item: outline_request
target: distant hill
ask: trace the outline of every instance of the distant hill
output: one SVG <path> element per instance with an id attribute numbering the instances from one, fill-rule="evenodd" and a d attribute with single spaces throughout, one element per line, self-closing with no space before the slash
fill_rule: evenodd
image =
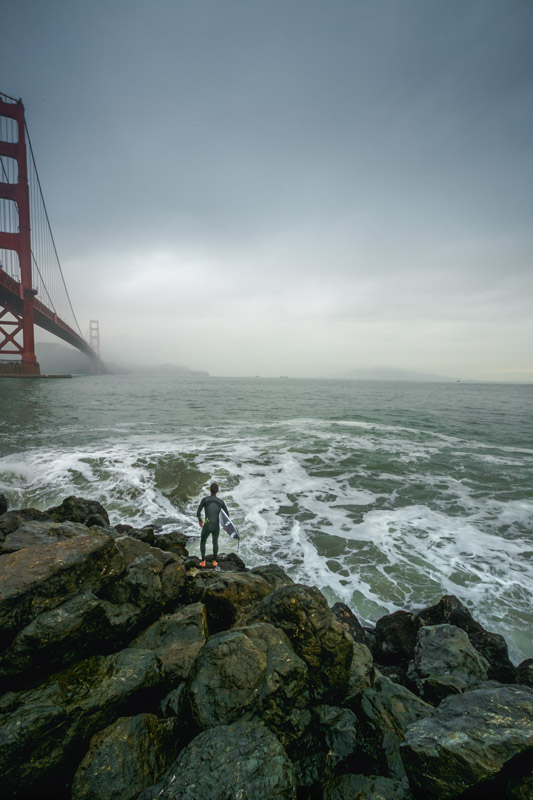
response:
<path id="1" fill-rule="evenodd" d="M 376 368 L 356 368 L 330 377 L 339 379 L 372 380 L 407 381 L 432 382 L 456 382 L 457 378 L 430 373 L 420 372 L 396 368 L 382 367 Z"/>

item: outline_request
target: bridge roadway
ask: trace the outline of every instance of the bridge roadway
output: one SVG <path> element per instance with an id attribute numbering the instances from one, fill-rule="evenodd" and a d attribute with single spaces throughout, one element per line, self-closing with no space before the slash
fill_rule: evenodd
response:
<path id="1" fill-rule="evenodd" d="M 36 298 L 34 298 L 34 323 L 76 348 L 98 362 L 100 362 L 99 357 L 82 336 L 68 325 Z M 0 306 L 4 300 L 22 317 L 23 309 L 22 284 L 16 281 L 0 267 Z"/>

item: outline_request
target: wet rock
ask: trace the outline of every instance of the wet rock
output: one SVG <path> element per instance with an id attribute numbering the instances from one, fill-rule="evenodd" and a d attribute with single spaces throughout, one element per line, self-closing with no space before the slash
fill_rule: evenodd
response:
<path id="1" fill-rule="evenodd" d="M 222 724 L 228 724 L 243 716 L 257 715 L 286 742 L 299 737 L 310 720 L 307 670 L 302 660 L 295 654 L 289 641 L 283 633 L 269 625 L 261 624 L 250 627 L 223 632 L 210 637 L 194 664 L 187 690 L 187 701 L 194 724 L 200 730 Z"/>
<path id="2" fill-rule="evenodd" d="M 495 686 L 476 689 L 445 699 L 431 717 L 414 722 L 407 730 L 402 748 L 402 757 L 415 798 L 431 798 L 435 800 L 448 800 L 493 778 L 508 764 L 521 755 L 530 759 L 533 746 L 533 690 L 523 686 Z"/>
<path id="3" fill-rule="evenodd" d="M 183 534 L 177 531 L 173 531 L 163 534 L 156 535 L 153 542 L 155 546 L 167 551 L 173 552 L 182 557 L 188 557 L 188 552 L 186 547 L 187 537 Z"/>
<path id="4" fill-rule="evenodd" d="M 533 659 L 531 658 L 525 660 L 518 665 L 517 670 L 518 682 L 533 688 Z"/>
<path id="5" fill-rule="evenodd" d="M 231 552 L 229 553 L 219 553 L 217 559 L 220 570 L 224 572 L 230 571 L 233 572 L 242 572 L 247 571 L 245 563 L 236 553 Z"/>
<path id="6" fill-rule="evenodd" d="M 379 774 L 400 781 L 406 777 L 400 754 L 400 747 L 409 725 L 419 719 L 432 715 L 435 709 L 402 686 L 396 684 L 384 676 L 380 676 L 371 688 L 365 690 L 350 701 L 349 706 L 355 713 L 359 721 L 364 744 L 361 749 L 361 772 Z"/>
<path id="7" fill-rule="evenodd" d="M 0 515 L 2 515 L 8 511 L 9 506 L 7 498 L 3 492 L 0 492 Z"/>
<path id="8" fill-rule="evenodd" d="M 178 729 L 175 720 L 160 720 L 155 715 L 146 713 L 131 717 L 122 717 L 94 736 L 91 740 L 89 749 L 79 766 L 74 777 L 72 791 L 72 800 L 134 800 L 141 791 L 157 782 L 175 759 L 177 750 Z"/>
<path id="9" fill-rule="evenodd" d="M 158 656 L 161 661 L 165 676 L 165 681 L 168 686 L 175 686 L 188 678 L 194 661 L 206 642 L 207 636 L 207 628 L 204 604 L 198 603 L 181 608 L 170 615 L 163 616 L 155 622 L 148 628 L 133 642 L 133 646 L 150 650 Z"/>
<path id="10" fill-rule="evenodd" d="M 354 713 L 346 708 L 321 705 L 316 708 L 317 726 L 317 735 L 324 748 L 324 777 L 329 777 L 337 771 L 349 771 L 357 766 L 358 759 L 358 752 L 362 745 L 362 738 L 359 723 Z"/>
<path id="11" fill-rule="evenodd" d="M 508 648 L 503 636 L 486 631 L 472 616 L 469 610 L 454 595 L 446 595 L 435 605 L 419 612 L 417 616 L 423 625 L 436 625 L 447 623 L 455 626 L 465 631 L 474 647 L 489 663 L 489 669 L 488 678 L 505 683 L 515 683 L 517 679 L 516 667 L 511 663 L 508 654 Z"/>
<path id="12" fill-rule="evenodd" d="M 356 695 L 360 694 L 363 690 L 372 686 L 375 681 L 377 676 L 374 668 L 372 656 L 370 650 L 363 644 L 354 641 L 353 656 L 350 669 L 348 685 L 345 702 L 348 704 Z"/>
<path id="13" fill-rule="evenodd" d="M 374 659 L 378 665 L 385 665 L 401 666 L 406 669 L 409 662 L 413 657 L 419 629 L 423 623 L 414 615 L 405 611 L 397 611 L 378 620 L 376 624 L 372 651 Z"/>
<path id="14" fill-rule="evenodd" d="M 0 773 L 2 777 L 2 791 L 6 797 L 27 799 L 62 795 L 62 787 L 69 782 L 93 735 L 123 715 L 144 710 L 142 705 L 150 705 L 162 682 L 161 668 L 157 657 L 148 651 L 127 649 L 113 655 L 92 657 L 50 677 L 47 681 L 32 690 L 6 694 L 0 701 Z"/>
<path id="15" fill-rule="evenodd" d="M 24 522 L 19 528 L 8 534 L 0 545 L 0 554 L 15 552 L 23 548 L 43 544 L 48 544 L 87 535 L 91 532 L 85 524 L 69 522 L 58 523 L 51 521 L 32 521 Z"/>
<path id="16" fill-rule="evenodd" d="M 166 695 L 161 702 L 159 708 L 160 714 L 165 718 L 178 717 L 182 717 L 183 700 L 185 688 L 185 683 L 182 683 Z"/>
<path id="17" fill-rule="evenodd" d="M 354 641 L 365 645 L 368 647 L 372 646 L 372 640 L 368 633 L 348 606 L 341 602 L 337 602 L 332 607 L 332 611 L 340 623 L 352 637 Z"/>
<path id="18" fill-rule="evenodd" d="M 50 517 L 59 522 L 70 521 L 85 524 L 92 524 L 88 520 L 95 516 L 103 520 L 105 525 L 109 526 L 109 518 L 106 510 L 98 501 L 81 498 L 73 496 L 69 496 L 58 506 L 48 508 L 45 513 Z"/>
<path id="19" fill-rule="evenodd" d="M 64 603 L 67 598 L 84 590 L 96 593 L 125 570 L 123 558 L 114 545 L 113 539 L 105 534 L 89 533 L 72 539 L 27 547 L 12 553 L 0 556 L 0 643 L 7 644 L 7 639 L 25 626 L 40 613 L 54 608 Z"/>
<path id="20" fill-rule="evenodd" d="M 217 580 L 208 584 L 204 590 L 202 600 L 206 608 L 207 623 L 210 635 L 228 629 L 243 620 L 243 614 L 271 592 L 271 587 L 261 576 L 248 573 L 227 573 L 221 575 L 217 573 Z"/>
<path id="21" fill-rule="evenodd" d="M 459 693 L 475 686 L 487 679 L 489 664 L 472 645 L 466 633 L 454 625 L 442 624 L 431 626 L 424 626 L 419 630 L 413 659 L 408 670 L 408 675 L 418 687 L 418 692 L 425 700 L 438 704 L 446 695 Z"/>
<path id="22" fill-rule="evenodd" d="M 325 598 L 319 590 L 314 587 L 294 584 L 276 590 L 262 600 L 249 616 L 249 622 L 260 621 L 268 622 L 286 633 L 296 653 L 306 664 L 309 670 L 312 692 L 315 699 L 324 702 L 335 703 L 344 697 L 348 686 L 353 655 L 353 641 L 332 613 Z"/>
<path id="23" fill-rule="evenodd" d="M 269 564 L 252 568 L 249 572 L 261 576 L 270 586 L 272 591 L 282 587 L 282 586 L 293 585 L 293 581 L 282 568 L 275 564 Z"/>
<path id="24" fill-rule="evenodd" d="M 53 671 L 66 666 L 89 655 L 108 652 L 125 644 L 137 625 L 141 614 L 141 610 L 127 603 L 117 606 L 99 598 L 89 592 L 82 592 L 53 609 L 40 614 L 17 634 L 0 659 L 0 679 L 4 685 L 10 679 L 24 677 L 31 684 Z"/>
<path id="25" fill-rule="evenodd" d="M 404 783 L 380 776 L 368 776 L 356 774 L 344 774 L 329 780 L 324 787 L 323 800 L 411 800 L 412 796 Z"/>
<path id="26" fill-rule="evenodd" d="M 0 540 L 3 541 L 6 536 L 15 531 L 29 521 L 52 521 L 46 513 L 35 509 L 32 508 L 28 509 L 24 509 L 8 511 L 0 515 Z"/>
<path id="27" fill-rule="evenodd" d="M 244 800 L 296 800 L 296 788 L 293 768 L 283 747 L 275 735 L 259 722 L 246 720 L 227 725 L 221 725 L 201 733 L 183 750 L 162 781 L 139 795 L 139 800 L 226 800 L 233 798 Z"/>

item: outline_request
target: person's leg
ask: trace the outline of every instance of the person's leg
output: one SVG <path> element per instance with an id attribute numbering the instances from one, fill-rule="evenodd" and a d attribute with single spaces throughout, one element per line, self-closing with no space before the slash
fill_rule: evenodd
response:
<path id="1" fill-rule="evenodd" d="M 201 561 L 204 562 L 205 560 L 206 545 L 207 539 L 210 533 L 210 532 L 205 524 L 203 525 L 201 532 L 200 548 L 201 554 Z"/>
<path id="2" fill-rule="evenodd" d="M 217 559 L 218 550 L 219 530 L 212 532 L 213 552 L 213 561 Z"/>

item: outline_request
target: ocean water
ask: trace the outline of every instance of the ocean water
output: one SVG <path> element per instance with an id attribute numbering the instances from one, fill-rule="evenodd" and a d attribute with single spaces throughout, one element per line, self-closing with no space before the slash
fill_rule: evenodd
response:
<path id="1" fill-rule="evenodd" d="M 108 510 L 112 523 L 157 524 L 161 531 L 177 529 L 191 536 L 189 552 L 199 553 L 199 529 L 195 515 L 197 504 L 214 478 L 241 534 L 239 553 L 249 566 L 272 562 L 280 564 L 294 580 L 318 586 L 333 604 L 338 599 L 348 604 L 364 624 L 398 609 L 416 609 L 435 603 L 445 592 L 457 595 L 484 626 L 505 636 L 514 663 L 533 655 L 533 385 L 419 383 L 110 375 L 59 380 L 0 379 L 0 487 L 13 507 L 32 506 L 43 509 L 73 494 L 100 500 Z M 221 534 L 221 550 L 229 551 L 236 543 Z"/>

